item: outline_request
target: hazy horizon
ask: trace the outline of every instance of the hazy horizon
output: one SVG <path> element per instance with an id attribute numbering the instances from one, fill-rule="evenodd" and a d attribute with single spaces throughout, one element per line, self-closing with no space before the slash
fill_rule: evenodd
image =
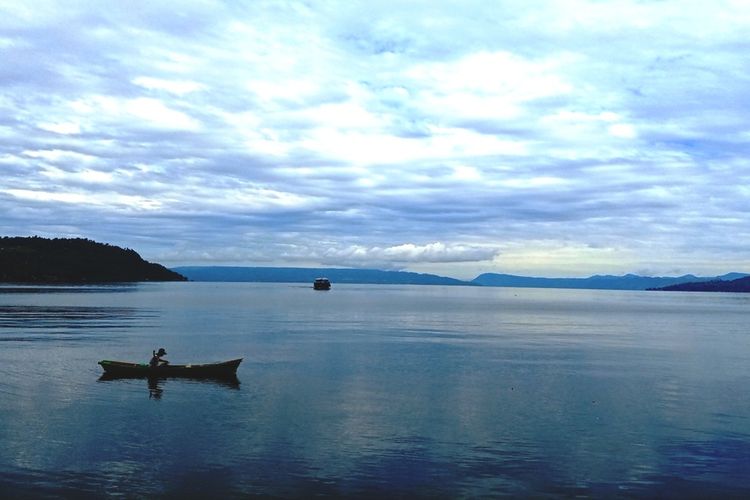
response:
<path id="1" fill-rule="evenodd" d="M 540 279 L 584 279 L 591 278 L 596 276 L 622 278 L 628 276 L 635 276 L 643 278 L 677 278 L 685 276 L 693 276 L 697 278 L 708 278 L 728 276 L 736 274 L 750 274 L 742 271 L 728 271 L 714 275 L 702 275 L 688 272 L 677 276 L 655 275 L 641 275 L 633 273 L 626 273 L 614 275 L 610 274 L 592 272 L 578 276 L 552 276 L 530 275 L 520 275 L 512 273 L 497 272 L 485 273 L 480 273 L 475 276 L 464 278 L 448 275 L 429 273 L 424 274 L 433 274 L 440 277 L 454 279 L 469 282 L 483 274 L 493 274 L 513 276 L 521 278 Z M 411 271 L 407 269 L 385 269 L 358 267 L 316 266 L 267 266 L 245 265 L 217 265 L 213 264 L 205 265 L 188 265 L 168 266 L 173 270 L 178 270 L 182 268 L 207 268 L 211 267 L 222 268 L 253 269 L 257 268 L 264 269 L 332 270 L 359 271 L 400 272 L 411 273 L 420 273 L 415 271 Z"/>

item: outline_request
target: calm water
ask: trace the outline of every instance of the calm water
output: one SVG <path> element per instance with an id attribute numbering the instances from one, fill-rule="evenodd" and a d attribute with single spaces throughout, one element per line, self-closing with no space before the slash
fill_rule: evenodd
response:
<path id="1" fill-rule="evenodd" d="M 0 497 L 186 496 L 237 497 L 255 494 L 291 497 L 312 495 L 434 497 L 519 496 L 750 496 L 750 295 L 514 289 L 457 287 L 335 285 L 330 292 L 314 292 L 309 285 L 172 283 L 105 287 L 0 287 Z M 165 347 L 172 362 L 203 362 L 245 357 L 238 371 L 239 385 L 171 379 L 154 384 L 144 380 L 100 381 L 99 359 L 147 361 L 153 348 Z"/>

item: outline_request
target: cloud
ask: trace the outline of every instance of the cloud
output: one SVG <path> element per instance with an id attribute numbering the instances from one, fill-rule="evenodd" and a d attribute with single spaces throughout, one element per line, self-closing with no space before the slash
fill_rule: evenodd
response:
<path id="1" fill-rule="evenodd" d="M 168 80 L 150 77 L 138 77 L 133 79 L 133 83 L 150 90 L 162 90 L 180 96 L 205 89 L 206 88 L 203 84 L 191 81 L 177 80 Z"/>
<path id="2" fill-rule="evenodd" d="M 439 242 L 435 242 L 422 245 L 417 245 L 410 243 L 386 247 L 366 247 L 358 245 L 354 245 L 338 249 L 330 249 L 323 254 L 323 261 L 330 263 L 342 262 L 354 267 L 370 267 L 375 264 L 389 268 L 403 266 L 413 263 L 446 263 L 469 262 L 492 260 L 498 253 L 498 249 L 464 245 L 449 245 Z"/>
<path id="3" fill-rule="evenodd" d="M 750 9 L 741 2 L 665 2 L 551 0 L 542 7 L 514 2 L 351 2 L 305 3 L 192 1 L 98 5 L 71 1 L 64 10 L 52 2 L 5 2 L 0 11 L 0 163 L 0 205 L 3 234 L 77 235 L 119 243 L 171 264 L 202 262 L 351 265 L 427 269 L 444 274 L 471 269 L 506 271 L 627 272 L 637 269 L 674 269 L 670 259 L 693 272 L 747 270 L 747 163 L 750 62 L 745 55 Z"/>

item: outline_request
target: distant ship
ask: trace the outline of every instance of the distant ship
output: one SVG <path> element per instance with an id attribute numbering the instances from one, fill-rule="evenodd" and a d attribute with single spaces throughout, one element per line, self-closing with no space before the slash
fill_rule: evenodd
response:
<path id="1" fill-rule="evenodd" d="M 328 278 L 316 278 L 313 284 L 313 288 L 316 290 L 330 290 L 331 286 L 331 284 Z"/>

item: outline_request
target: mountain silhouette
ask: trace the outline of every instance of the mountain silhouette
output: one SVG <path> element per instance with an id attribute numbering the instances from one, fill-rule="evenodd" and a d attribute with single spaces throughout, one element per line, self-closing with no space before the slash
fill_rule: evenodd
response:
<path id="1" fill-rule="evenodd" d="M 703 282 L 692 282 L 677 284 L 669 286 L 651 289 L 661 291 L 689 291 L 712 292 L 723 292 L 750 293 L 750 276 L 746 276 L 741 278 L 727 281 L 723 280 L 715 280 Z"/>
<path id="2" fill-rule="evenodd" d="M 135 251 L 80 238 L 70 239 L 49 239 L 36 237 L 0 237 L 0 282 L 27 283 L 95 283 L 151 281 L 186 281 L 185 277 L 158 264 L 147 262 Z"/>

